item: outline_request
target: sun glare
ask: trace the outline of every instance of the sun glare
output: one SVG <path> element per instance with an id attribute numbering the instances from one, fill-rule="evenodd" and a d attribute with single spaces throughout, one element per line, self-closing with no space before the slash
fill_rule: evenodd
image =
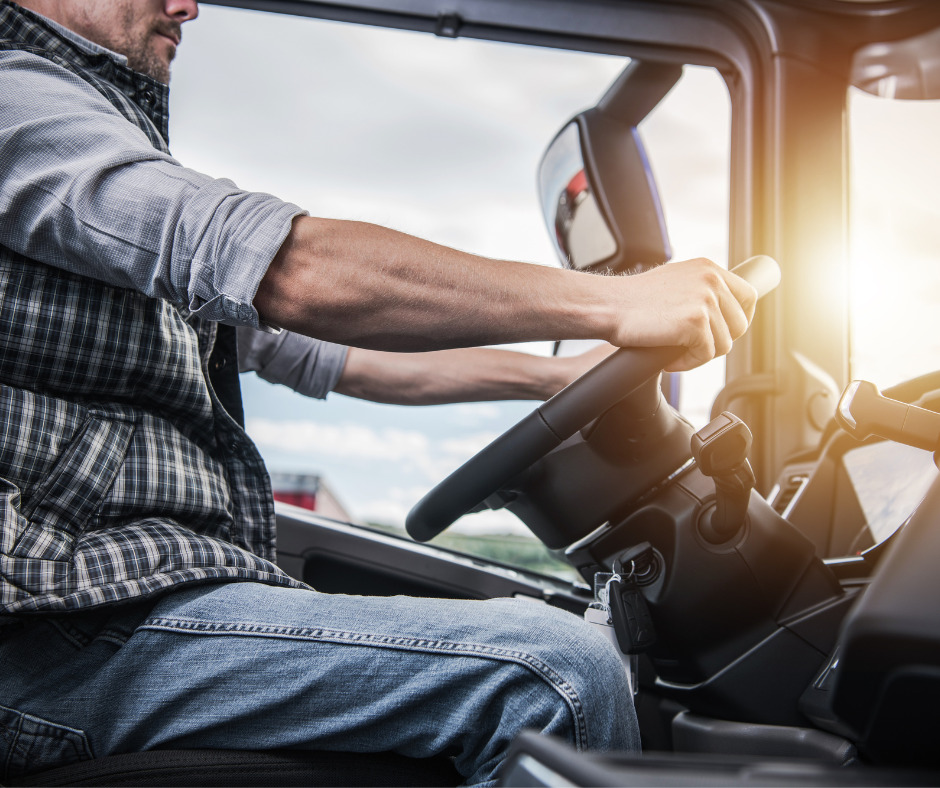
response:
<path id="1" fill-rule="evenodd" d="M 903 101 L 878 98 L 853 90 L 849 97 L 850 169 L 851 357 L 852 377 L 869 379 L 881 388 L 940 368 L 940 338 L 936 316 L 940 295 L 940 161 L 937 142 L 940 136 L 940 101 Z"/>

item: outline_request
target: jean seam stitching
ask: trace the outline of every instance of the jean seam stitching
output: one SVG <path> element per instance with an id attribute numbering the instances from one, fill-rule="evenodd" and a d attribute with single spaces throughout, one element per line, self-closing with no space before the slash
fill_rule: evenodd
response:
<path id="1" fill-rule="evenodd" d="M 27 715 L 20 713 L 15 728 L 0 722 L 0 737 L 9 741 L 9 752 L 5 764 L 4 775 L 9 774 L 11 765 L 14 755 L 18 755 L 25 761 L 29 760 L 30 749 L 22 744 L 23 733 L 22 728 Z M 78 761 L 87 760 L 94 757 L 93 751 L 91 752 L 84 732 L 69 731 L 69 733 L 77 734 L 78 742 L 74 740 L 72 736 L 65 736 L 60 740 L 70 747 Z M 42 718 L 36 718 L 42 723 L 61 730 L 63 727 Z"/>
<path id="2" fill-rule="evenodd" d="M 114 629 L 107 629 L 96 635 L 94 639 L 98 641 L 108 642 L 119 647 L 125 645 L 130 636 L 126 633 L 122 631 Z"/>
<path id="3" fill-rule="evenodd" d="M 343 631 L 323 628 L 297 627 L 263 624 L 231 623 L 211 623 L 181 619 L 153 618 L 145 621 L 138 630 L 180 631 L 201 635 L 233 634 L 301 640 L 310 640 L 357 644 L 384 648 L 417 650 L 426 653 L 445 653 L 494 659 L 500 658 L 526 666 L 548 683 L 565 701 L 576 723 L 576 749 L 580 751 L 586 748 L 587 728 L 580 697 L 574 687 L 547 664 L 528 653 L 478 644 Z"/>
<path id="4" fill-rule="evenodd" d="M 61 637 L 66 640 L 75 647 L 81 649 L 87 647 L 91 640 L 83 633 L 70 626 L 66 626 L 62 622 L 55 619 L 50 619 L 50 625 L 57 630 Z"/>
<path id="5" fill-rule="evenodd" d="M 12 761 L 15 754 L 19 754 L 23 758 L 27 757 L 28 753 L 19 743 L 22 720 L 21 716 L 17 718 L 17 726 L 13 727 L 0 723 L 2 736 L 10 742 L 10 748 L 4 766 L 3 775 L 5 779 L 11 768 Z"/>

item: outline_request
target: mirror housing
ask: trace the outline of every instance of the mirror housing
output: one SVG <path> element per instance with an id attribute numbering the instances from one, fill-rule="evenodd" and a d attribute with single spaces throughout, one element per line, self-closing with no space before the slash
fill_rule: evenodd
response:
<path id="1" fill-rule="evenodd" d="M 538 181 L 543 215 L 563 267 L 599 273 L 637 272 L 666 262 L 672 255 L 659 194 L 637 126 L 679 79 L 681 67 L 633 61 L 596 106 L 576 116 L 565 126 L 548 147 L 540 163 Z"/>

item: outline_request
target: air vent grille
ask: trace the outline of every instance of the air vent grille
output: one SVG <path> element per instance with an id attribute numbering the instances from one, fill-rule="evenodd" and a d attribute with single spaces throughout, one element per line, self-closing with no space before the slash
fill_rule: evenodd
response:
<path id="1" fill-rule="evenodd" d="M 794 504 L 795 504 L 802 490 L 809 478 L 808 474 L 800 473 L 802 474 L 792 474 L 787 477 L 785 481 L 776 491 L 776 495 L 772 497 L 771 507 L 782 517 L 787 517 Z"/>

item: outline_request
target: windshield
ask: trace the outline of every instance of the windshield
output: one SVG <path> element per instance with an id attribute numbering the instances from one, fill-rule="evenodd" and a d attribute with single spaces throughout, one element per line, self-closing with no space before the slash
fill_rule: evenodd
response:
<path id="1" fill-rule="evenodd" d="M 538 163 L 547 143 L 574 114 L 594 104 L 627 63 L 627 59 L 434 36 L 274 14 L 209 6 L 187 28 L 188 41 L 174 64 L 171 137 L 174 155 L 187 165 L 294 202 L 313 215 L 370 221 L 488 257 L 557 265 L 555 252 L 542 220 L 535 184 Z M 436 483 L 534 408 L 534 402 L 483 403 L 415 408 L 376 404 L 333 394 L 324 402 L 311 400 L 249 374 L 241 376 L 247 427 L 273 475 L 278 497 L 337 518 L 401 533 L 406 513 Z M 512 514 L 502 511 L 473 515 L 441 536 L 436 543 L 539 571 L 574 572 L 553 558 Z M 549 356 L 551 342 L 515 348 Z"/>
<path id="2" fill-rule="evenodd" d="M 557 266 L 556 252 L 541 215 L 535 177 L 545 147 L 574 114 L 594 105 L 629 61 L 623 58 L 434 36 L 206 5 L 187 29 L 188 42 L 174 64 L 171 137 L 174 153 L 185 165 L 294 202 L 312 214 L 374 222 L 485 256 Z M 272 473 L 278 498 L 341 519 L 402 534 L 406 513 L 432 486 L 536 407 L 532 402 L 484 403 L 413 408 L 376 404 L 333 394 L 325 402 L 313 401 L 250 374 L 241 376 L 247 427 Z M 729 97 L 718 73 L 693 67 L 641 127 L 661 190 L 676 257 L 706 255 L 727 264 Z M 533 570 L 573 577 L 571 567 L 555 559 L 511 513 L 500 511 L 466 516 L 434 543 Z M 681 390 L 683 409 L 702 424 L 724 374 L 720 362 L 693 373 Z M 548 342 L 515 348 L 546 355 L 553 349 Z"/>

